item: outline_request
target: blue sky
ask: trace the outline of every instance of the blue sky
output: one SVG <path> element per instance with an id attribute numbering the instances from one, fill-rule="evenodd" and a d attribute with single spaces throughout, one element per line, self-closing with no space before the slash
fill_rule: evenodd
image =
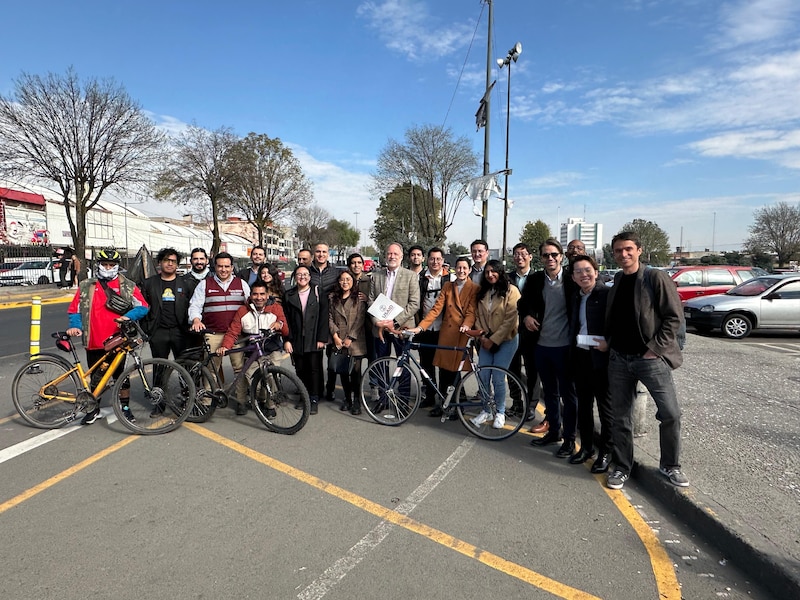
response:
<path id="1" fill-rule="evenodd" d="M 653 220 L 669 233 L 671 246 L 738 250 L 757 209 L 783 200 L 797 205 L 800 196 L 800 3 L 795 0 L 494 0 L 493 58 L 502 58 L 518 40 L 524 49 L 512 73 L 509 198 L 515 203 L 509 214 L 509 242 L 515 242 L 524 223 L 541 218 L 554 229 L 557 221 L 576 216 L 604 224 L 606 241 L 626 222 L 636 218 Z M 63 73 L 71 64 L 81 76 L 114 76 L 162 128 L 175 132 L 192 122 L 210 129 L 229 125 L 240 136 L 252 131 L 280 138 L 295 151 L 314 186 L 316 203 L 365 232 L 372 222 L 378 199 L 368 189 L 377 156 L 390 138 L 400 140 L 410 125 L 442 124 L 469 138 L 482 158 L 483 130 L 476 133 L 474 115 L 485 86 L 487 8 L 478 0 L 328 0 L 189 2 L 139 0 L 135 3 L 29 0 L 3 6 L 5 42 L 0 52 L 0 92 L 7 95 L 19 73 Z M 491 112 L 490 169 L 501 170 L 505 161 L 506 73 L 495 68 Z M 480 221 L 468 200 L 462 204 L 448 239 L 467 244 L 480 234 Z M 487 233 L 492 247 L 499 247 L 502 234 L 502 202 L 491 199 Z M 166 214 L 175 208 L 147 204 L 144 211 Z"/>

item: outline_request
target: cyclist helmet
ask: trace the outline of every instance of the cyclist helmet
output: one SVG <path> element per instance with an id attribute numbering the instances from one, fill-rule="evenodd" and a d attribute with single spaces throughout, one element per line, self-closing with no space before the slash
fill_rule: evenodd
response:
<path id="1" fill-rule="evenodd" d="M 111 248 L 102 249 L 97 252 L 96 259 L 99 262 L 113 262 L 119 264 L 121 259 L 120 255 L 115 249 Z"/>

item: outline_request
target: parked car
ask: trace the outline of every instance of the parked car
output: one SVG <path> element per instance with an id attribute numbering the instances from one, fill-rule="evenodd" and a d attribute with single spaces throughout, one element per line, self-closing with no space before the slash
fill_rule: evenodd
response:
<path id="1" fill-rule="evenodd" d="M 758 267 L 718 265 L 698 265 L 694 266 L 674 267 L 667 270 L 671 277 L 678 287 L 678 293 L 682 302 L 700 296 L 724 293 L 737 285 L 754 277 L 769 275 L 766 271 Z"/>
<path id="2" fill-rule="evenodd" d="M 39 285 L 57 283 L 60 279 L 58 268 L 54 268 L 54 262 L 52 259 L 42 258 L 40 259 L 31 259 L 20 263 L 16 263 L 14 267 L 6 271 L 0 272 L 0 285 L 5 286 L 28 285 Z"/>
<path id="3" fill-rule="evenodd" d="M 689 300 L 684 303 L 684 313 L 687 325 L 692 326 L 699 331 L 708 331 L 712 329 L 720 329 L 725 336 L 735 339 L 745 338 L 755 329 L 800 329 L 800 275 L 790 274 L 786 275 L 769 275 L 751 278 L 723 294 L 708 296 Z"/>

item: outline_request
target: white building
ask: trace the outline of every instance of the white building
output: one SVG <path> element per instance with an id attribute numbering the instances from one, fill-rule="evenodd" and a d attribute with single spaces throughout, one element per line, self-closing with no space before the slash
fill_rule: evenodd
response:
<path id="1" fill-rule="evenodd" d="M 586 223 L 583 218 L 569 218 L 566 223 L 561 223 L 560 228 L 559 241 L 565 248 L 571 240 L 578 239 L 582 242 L 586 248 L 587 254 L 594 256 L 599 252 L 602 257 L 603 237 L 603 225 L 598 223 Z"/>

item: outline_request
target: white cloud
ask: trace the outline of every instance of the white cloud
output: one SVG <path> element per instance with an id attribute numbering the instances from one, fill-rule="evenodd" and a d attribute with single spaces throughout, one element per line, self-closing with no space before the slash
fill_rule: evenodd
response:
<path id="1" fill-rule="evenodd" d="M 369 174 L 350 171 L 336 164 L 317 159 L 301 146 L 289 144 L 307 177 L 313 182 L 314 202 L 331 213 L 336 218 L 358 226 L 362 231 L 362 243 L 367 243 L 363 231 L 372 226 L 376 217 L 377 202 L 368 191 L 372 180 Z"/>
<path id="2" fill-rule="evenodd" d="M 157 128 L 172 137 L 183 133 L 189 126 L 189 124 L 169 115 L 157 115 L 154 113 L 144 110 L 145 114 L 153 121 L 155 122 Z"/>
<path id="3" fill-rule="evenodd" d="M 540 177 L 525 180 L 523 184 L 525 187 L 536 188 L 544 188 L 544 189 L 565 187 L 573 185 L 577 182 L 585 179 L 584 175 L 578 172 L 563 171 L 551 173 Z"/>
<path id="4" fill-rule="evenodd" d="M 800 4 L 795 0 L 741 0 L 731 5 L 723 5 L 721 9 L 722 23 L 720 29 L 718 47 L 725 48 L 748 44 L 770 41 L 792 31 L 794 26 L 793 22 L 800 11 Z"/>
<path id="5" fill-rule="evenodd" d="M 405 55 L 411 60 L 432 59 L 445 56 L 462 47 L 472 38 L 474 27 L 465 23 L 455 23 L 436 28 L 432 24 L 434 20 L 425 3 L 413 0 L 384 0 L 383 2 L 373 1 L 364 2 L 357 9 L 356 14 L 367 20 L 371 28 L 375 29 L 384 43 L 391 49 Z"/>

